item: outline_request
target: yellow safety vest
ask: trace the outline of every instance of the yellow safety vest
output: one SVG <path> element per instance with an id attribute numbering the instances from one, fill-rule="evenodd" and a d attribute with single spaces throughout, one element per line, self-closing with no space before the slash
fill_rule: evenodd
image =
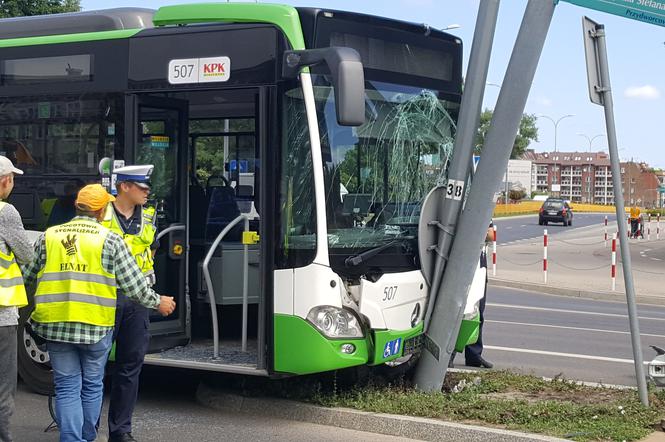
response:
<path id="1" fill-rule="evenodd" d="M 40 323 L 77 322 L 100 326 L 113 326 L 115 321 L 116 295 L 116 280 L 114 275 L 104 270 L 102 263 L 102 252 L 105 241 L 111 231 L 95 221 L 82 219 L 75 219 L 67 223 L 49 228 L 45 233 L 46 263 L 37 276 L 37 287 L 35 295 L 35 309 L 32 315 L 33 320 Z"/>
<path id="2" fill-rule="evenodd" d="M 22 307 L 28 304 L 24 283 L 21 271 L 15 259 L 14 253 L 10 249 L 9 254 L 0 252 L 0 306 L 5 307 L 12 307 L 10 306 Z M 0 211 L 8 204 L 4 202 L 0 202 Z"/>
<path id="3" fill-rule="evenodd" d="M 125 241 L 131 253 L 144 275 L 150 275 L 154 273 L 154 262 L 152 254 L 151 246 L 154 241 L 156 233 L 155 220 L 155 209 L 151 207 L 141 208 L 141 227 L 138 234 L 126 234 L 123 230 L 119 221 L 112 203 L 109 202 L 102 225 L 110 229 L 120 235 Z"/>

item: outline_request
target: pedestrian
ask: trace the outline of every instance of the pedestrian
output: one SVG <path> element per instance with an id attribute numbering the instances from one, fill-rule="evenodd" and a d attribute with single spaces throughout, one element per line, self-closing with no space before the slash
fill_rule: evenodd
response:
<path id="1" fill-rule="evenodd" d="M 638 234 L 641 234 L 640 230 L 641 212 L 640 208 L 636 205 L 633 205 L 630 210 L 630 221 L 631 229 L 630 238 L 637 238 Z"/>
<path id="2" fill-rule="evenodd" d="M 99 184 L 84 186 L 79 192 L 75 203 L 77 216 L 69 222 L 47 229 L 35 246 L 36 254 L 24 270 L 25 284 L 29 286 L 36 282 L 36 289 L 34 297 L 35 309 L 31 317 L 31 325 L 35 333 L 45 339 L 53 372 L 56 396 L 55 401 L 56 416 L 61 442 L 94 441 L 97 435 L 97 426 L 102 404 L 104 368 L 111 348 L 116 306 L 116 289 L 122 290 L 125 296 L 149 308 L 155 308 L 164 316 L 171 314 L 175 307 L 173 298 L 156 294 L 150 287 L 121 237 L 100 224 L 108 205 L 114 198 Z"/>
<path id="3" fill-rule="evenodd" d="M 7 157 L 0 155 L 0 442 L 11 442 L 10 420 L 14 410 L 14 401 L 17 377 L 17 343 L 18 309 L 28 304 L 19 264 L 27 264 L 32 258 L 33 249 L 23 227 L 21 217 L 14 206 L 3 201 L 8 198 L 14 187 L 14 176 L 24 174 L 21 170 L 17 169 Z"/>
<path id="4" fill-rule="evenodd" d="M 480 321 L 477 341 L 473 344 L 470 344 L 465 347 L 465 365 L 473 367 L 493 368 L 493 364 L 482 357 L 483 347 L 482 334 L 484 322 L 484 313 L 486 301 L 487 287 L 488 280 L 487 271 L 487 262 L 486 243 L 493 241 L 494 230 L 491 222 L 486 234 L 485 243 L 481 252 L 480 259 L 479 269 L 484 269 L 485 275 L 485 283 L 483 296 L 479 303 L 479 311 Z M 447 364 L 449 368 L 454 368 L 454 360 L 457 353 L 454 349 Z"/>
<path id="5" fill-rule="evenodd" d="M 149 309 L 127 298 L 120 289 L 118 293 L 114 335 L 114 339 L 116 343 L 115 360 L 111 377 L 111 393 L 108 420 L 110 442 L 123 442 L 136 441 L 132 435 L 132 416 L 138 396 L 139 378 L 149 343 Z M 123 237 L 150 287 L 155 283 L 153 257 L 158 245 L 156 238 L 155 209 L 151 207 L 144 207 L 147 203 L 150 190 L 149 181 L 154 165 L 135 165 L 115 169 L 117 197 L 114 202 L 109 202 L 102 225 Z"/>
<path id="6" fill-rule="evenodd" d="M 487 270 L 487 262 L 486 243 L 493 241 L 493 223 L 491 223 L 487 231 L 485 242 L 480 258 L 480 267 L 485 269 L 485 282 L 484 295 L 479 304 L 479 310 L 480 320 L 478 337 L 476 342 L 465 347 L 465 366 L 488 368 L 488 369 L 493 368 L 493 364 L 487 360 L 483 358 L 482 354 L 483 350 L 483 342 L 482 338 L 484 322 L 484 312 L 486 303 L 487 285 L 488 281 Z"/>

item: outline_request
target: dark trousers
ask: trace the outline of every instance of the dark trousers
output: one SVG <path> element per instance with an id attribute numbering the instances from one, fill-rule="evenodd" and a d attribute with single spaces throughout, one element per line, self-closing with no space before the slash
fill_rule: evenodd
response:
<path id="1" fill-rule="evenodd" d="M 17 325 L 10 326 L 0 326 L 0 442 L 12 442 L 10 430 L 10 420 L 14 410 L 14 403 L 17 381 Z"/>
<path id="2" fill-rule="evenodd" d="M 110 435 L 116 435 L 131 432 L 131 420 L 137 399 L 139 384 L 139 378 L 149 341 L 149 309 L 135 303 L 119 293 L 118 296 L 114 334 L 114 339 L 116 343 L 115 362 L 111 378 L 111 392 L 108 422 Z"/>

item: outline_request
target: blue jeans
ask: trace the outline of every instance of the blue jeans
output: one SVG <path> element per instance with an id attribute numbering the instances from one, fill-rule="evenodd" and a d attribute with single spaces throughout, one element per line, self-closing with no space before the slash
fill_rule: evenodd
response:
<path id="1" fill-rule="evenodd" d="M 71 442 L 94 441 L 97 435 L 96 425 L 98 421 L 101 410 L 103 396 L 103 381 L 105 365 L 107 361 L 112 341 L 112 333 L 109 332 L 105 337 L 95 344 L 77 344 L 48 341 L 47 346 L 53 370 L 56 395 L 56 414 L 60 435 L 60 442 Z"/>

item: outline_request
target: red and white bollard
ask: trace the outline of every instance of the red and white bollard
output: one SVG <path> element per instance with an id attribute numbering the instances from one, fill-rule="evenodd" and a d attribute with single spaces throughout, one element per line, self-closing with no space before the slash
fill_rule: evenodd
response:
<path id="1" fill-rule="evenodd" d="M 608 222 L 608 218 L 609 217 L 605 216 L 604 221 L 604 246 L 607 247 L 608 235 L 607 228 Z"/>
<path id="2" fill-rule="evenodd" d="M 492 268 L 493 276 L 496 276 L 496 272 L 497 250 L 497 227 L 495 224 L 493 227 L 493 231 L 492 252 Z"/>
<path id="3" fill-rule="evenodd" d="M 656 235 L 656 239 L 659 240 L 660 230 L 660 214 L 658 214 L 657 217 L 657 222 Z"/>
<path id="4" fill-rule="evenodd" d="M 616 232 L 613 236 L 612 243 L 611 266 L 611 273 L 612 291 L 616 291 L 616 251 L 617 237 Z"/>
<path id="5" fill-rule="evenodd" d="M 651 220 L 651 214 L 648 215 L 647 233 L 647 239 L 649 242 L 650 238 Z"/>
<path id="6" fill-rule="evenodd" d="M 547 284 L 547 256 L 548 236 L 547 229 L 544 229 L 543 244 L 544 247 L 543 252 L 543 266 L 544 284 Z"/>

